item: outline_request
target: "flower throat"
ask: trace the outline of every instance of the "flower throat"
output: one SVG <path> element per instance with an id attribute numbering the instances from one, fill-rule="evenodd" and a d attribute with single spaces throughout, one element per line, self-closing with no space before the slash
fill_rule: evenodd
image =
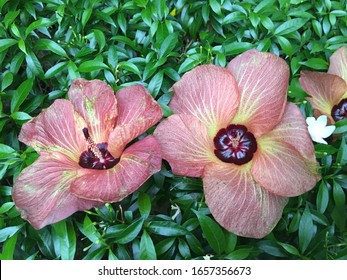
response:
<path id="1" fill-rule="evenodd" d="M 79 161 L 79 165 L 84 168 L 102 170 L 109 169 L 115 166 L 119 162 L 119 158 L 116 159 L 111 155 L 107 148 L 108 144 L 106 143 L 102 143 L 96 144 L 91 138 L 89 134 L 88 128 L 83 128 L 83 133 L 88 145 L 88 150 L 83 152 L 80 156 Z"/>
<path id="2" fill-rule="evenodd" d="M 253 155 L 257 149 L 257 143 L 255 138 L 253 134 L 247 130 L 247 128 L 243 125 L 237 125 L 231 124 L 226 128 L 220 129 L 214 138 L 215 154 L 221 161 L 228 163 L 233 163 L 237 165 L 241 165 L 246 163 L 253 159 Z"/>

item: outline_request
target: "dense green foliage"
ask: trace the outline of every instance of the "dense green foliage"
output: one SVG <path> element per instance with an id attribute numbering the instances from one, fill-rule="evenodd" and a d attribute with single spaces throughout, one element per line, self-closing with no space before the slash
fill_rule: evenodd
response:
<path id="1" fill-rule="evenodd" d="M 347 121 L 337 123 L 339 135 L 329 141 L 330 145 L 314 144 L 321 169 L 322 179 L 313 190 L 299 197 L 291 198 L 279 223 L 271 234 L 262 240 L 240 238 L 222 229 L 213 219 L 205 203 L 200 179 L 178 177 L 173 175 L 165 161 L 161 172 L 153 176 L 136 192 L 119 203 L 111 204 L 89 211 L 77 213 L 65 220 L 37 231 L 28 223 L 21 219 L 12 201 L 11 190 L 14 179 L 23 168 L 31 164 L 38 157 L 35 152 L 18 141 L 18 135 L 22 124 L 37 115 L 55 99 L 65 97 L 71 81 L 77 77 L 104 80 L 116 90 L 132 83 L 142 83 L 160 104 L 166 117 L 172 113 L 167 105 L 172 95 L 169 89 L 185 72 L 200 64 L 212 63 L 223 66 L 235 56 L 251 48 L 276 53 L 287 61 L 291 69 L 291 78 L 288 99 L 298 104 L 305 114 L 312 115 L 312 109 L 305 99 L 306 94 L 300 87 L 298 81 L 300 70 L 327 71 L 330 56 L 339 46 L 347 44 L 347 1 L 273 0 L 203 0 L 197 1 L 131 0 L 127 1 L 107 0 L 32 0 L 22 1 L 0 0 L 0 180 L 0 227 L 1 259 L 201 259 L 208 254 L 218 259 L 347 259 L 346 191 L 347 187 Z"/>

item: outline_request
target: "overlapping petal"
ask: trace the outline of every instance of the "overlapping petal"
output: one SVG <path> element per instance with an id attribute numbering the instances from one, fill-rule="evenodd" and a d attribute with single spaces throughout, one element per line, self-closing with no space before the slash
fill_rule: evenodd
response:
<path id="1" fill-rule="evenodd" d="M 117 102 L 112 88 L 101 80 L 94 80 L 90 81 L 80 78 L 75 80 L 74 80 L 68 92 L 69 98 L 76 110 L 83 118 L 87 123 L 91 137 L 97 143 L 107 142 L 109 135 L 115 126 L 117 114 Z"/>
<path id="2" fill-rule="evenodd" d="M 59 152 L 65 154 L 77 162 L 80 154 L 86 149 L 86 143 L 82 131 L 86 124 L 79 114 L 73 110 L 75 109 L 70 102 L 66 100 L 58 99 L 51 106 L 42 112 L 38 116 L 22 126 L 22 129 L 19 136 L 19 140 L 29 146 L 33 147 L 38 152 Z"/>
<path id="3" fill-rule="evenodd" d="M 91 201 L 79 198 L 71 194 L 69 187 L 71 183 L 75 180 L 77 164 L 68 157 L 62 154 L 57 152 L 53 154 L 43 152 L 36 162 L 22 171 L 15 181 L 12 194 L 13 199 L 23 218 L 27 220 L 38 230 L 48 224 L 52 224 L 65 218 L 77 211 L 89 209 L 101 205 L 96 201 Z"/>
<path id="4" fill-rule="evenodd" d="M 276 140 L 267 137 L 263 137 L 257 141 L 258 145 L 258 150 L 254 155 L 252 169 L 253 178 L 258 182 L 267 190 L 279 196 L 291 197 L 300 195 L 305 192 L 311 190 L 315 185 L 319 178 L 317 171 L 318 166 L 315 161 L 310 161 L 302 157 L 300 153 L 291 145 L 285 142 Z"/>
<path id="5" fill-rule="evenodd" d="M 120 200 L 132 193 L 137 189 L 153 174 L 159 171 L 161 167 L 161 159 L 160 150 L 156 140 L 153 136 L 148 136 L 132 145 L 123 152 L 119 162 L 114 168 L 106 170 L 92 170 L 80 169 L 78 172 L 78 178 L 71 184 L 71 192 L 78 197 L 86 199 L 91 199 L 103 202 L 115 202 Z"/>
<path id="6" fill-rule="evenodd" d="M 172 88 L 174 94 L 169 105 L 176 114 L 186 114 L 194 116 L 208 128 L 209 134 L 212 138 L 219 129 L 228 125 L 235 114 L 238 105 L 239 95 L 237 85 L 234 78 L 227 69 L 213 65 L 203 65 L 197 67 L 190 71 L 184 74 L 180 81 L 174 84 Z"/>
<path id="7" fill-rule="evenodd" d="M 347 84 L 341 77 L 331 74 L 316 72 L 306 71 L 302 71 L 299 80 L 301 87 L 313 98 L 306 98 L 311 104 L 318 112 L 316 116 L 323 114 L 328 116 L 331 123 L 335 123 L 331 115 L 331 111 L 333 106 L 339 103 L 347 89 Z"/>
<path id="8" fill-rule="evenodd" d="M 275 226 L 281 217 L 283 209 L 287 202 L 287 198 L 275 195 L 267 191 L 255 181 L 250 172 L 250 163 L 246 166 L 231 166 L 228 164 L 217 163 L 206 166 L 205 173 L 203 179 L 206 202 L 212 214 L 218 223 L 228 230 L 244 237 L 261 238 L 267 235 Z"/>
<path id="9" fill-rule="evenodd" d="M 217 159 L 214 154 L 213 140 L 208 135 L 207 127 L 195 117 L 191 115 L 176 114 L 178 115 L 173 115 L 160 123 L 155 130 L 154 134 L 157 139 L 161 149 L 163 158 L 169 162 L 173 172 L 179 175 L 195 177 L 200 177 L 202 176 L 205 165 Z"/>
<path id="10" fill-rule="evenodd" d="M 345 80 L 347 83 L 347 47 L 340 47 L 340 48 L 336 50 L 330 58 L 330 63 L 328 71 L 328 73 L 333 74 L 339 76 Z"/>
<path id="11" fill-rule="evenodd" d="M 306 121 L 299 107 L 292 103 L 288 102 L 282 119 L 280 123 L 271 131 L 263 136 L 269 139 L 273 139 L 281 142 L 285 142 L 294 146 L 296 150 L 300 153 L 302 157 L 312 162 L 316 162 L 314 147 L 312 144 L 310 136 L 308 132 Z"/>
<path id="12" fill-rule="evenodd" d="M 248 129 L 257 137 L 269 131 L 279 123 L 282 117 L 286 103 L 286 99 L 289 77 L 289 68 L 283 59 L 273 54 L 269 53 L 260 52 L 256 50 L 250 50 L 234 58 L 227 66 L 237 81 L 240 93 L 240 100 L 238 110 L 232 123 L 246 125 Z"/>
<path id="13" fill-rule="evenodd" d="M 118 116 L 115 129 L 110 135 L 108 142 L 109 142 L 109 150 L 114 157 L 119 157 L 126 145 L 132 140 L 143 133 L 158 122 L 162 117 L 162 112 L 161 108 L 144 87 L 140 85 L 133 85 L 119 90 L 116 95 L 118 106 Z"/>

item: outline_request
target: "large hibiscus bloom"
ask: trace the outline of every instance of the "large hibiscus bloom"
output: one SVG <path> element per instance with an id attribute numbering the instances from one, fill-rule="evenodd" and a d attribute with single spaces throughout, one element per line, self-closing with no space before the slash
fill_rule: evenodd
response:
<path id="1" fill-rule="evenodd" d="M 23 218 L 28 220 L 36 229 L 63 219 L 77 211 L 84 210 L 100 205 L 106 202 L 116 202 L 135 191 L 149 176 L 161 169 L 161 156 L 157 141 L 153 136 L 148 136 L 127 147 L 128 143 L 159 121 L 162 116 L 161 108 L 142 86 L 136 85 L 121 89 L 115 96 L 111 87 L 99 80 L 88 81 L 83 79 L 76 79 L 68 92 L 69 100 L 58 99 L 48 108 L 23 126 L 19 136 L 20 141 L 34 148 L 40 155 L 37 161 L 23 170 L 16 180 L 13 189 L 13 199 Z"/>
<path id="2" fill-rule="evenodd" d="M 170 104 L 174 114 L 159 124 L 154 133 L 162 150 L 162 155 L 170 164 L 175 174 L 203 178 L 204 191 L 207 203 L 214 218 L 226 229 L 239 235 L 247 237 L 262 238 L 272 230 L 279 220 L 289 197 L 297 196 L 313 188 L 319 177 L 316 171 L 317 166 L 312 142 L 308 133 L 305 120 L 297 106 L 286 101 L 289 71 L 285 61 L 273 54 L 250 50 L 232 60 L 228 65 L 227 69 L 212 65 L 199 66 L 184 75 L 173 87 L 174 95 Z"/>
<path id="3" fill-rule="evenodd" d="M 331 123 L 347 118 L 347 47 L 340 47 L 330 58 L 330 65 L 327 73 L 307 71 L 302 71 L 299 80 L 302 87 L 311 97 L 307 98 L 311 104 L 315 111 L 314 113 L 316 117 L 322 115 L 326 115 L 329 119 Z"/>

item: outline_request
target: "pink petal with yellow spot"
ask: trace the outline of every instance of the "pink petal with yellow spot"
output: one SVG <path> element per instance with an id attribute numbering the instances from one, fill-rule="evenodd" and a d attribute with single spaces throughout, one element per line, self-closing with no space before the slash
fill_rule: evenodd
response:
<path id="1" fill-rule="evenodd" d="M 316 164 L 316 158 L 314 148 L 308 129 L 306 121 L 299 107 L 292 103 L 288 102 L 282 119 L 280 123 L 271 131 L 263 136 L 267 138 L 276 140 L 280 142 L 285 142 L 294 146 L 296 150 L 300 153 L 302 157 Z"/>
<path id="2" fill-rule="evenodd" d="M 336 50 L 332 56 L 330 58 L 330 65 L 328 71 L 328 73 L 333 74 L 339 76 L 345 80 L 346 83 L 347 81 L 347 47 L 340 47 L 340 48 Z"/>
<path id="3" fill-rule="evenodd" d="M 265 136 L 260 139 L 257 139 L 258 146 L 258 150 L 254 155 L 253 159 L 252 172 L 254 179 L 268 191 L 280 196 L 291 197 L 300 195 L 312 189 L 315 185 L 319 178 L 317 171 L 318 166 L 316 162 L 310 161 L 303 158 L 299 152 L 291 145 L 285 142 L 272 139 Z"/>
<path id="4" fill-rule="evenodd" d="M 59 152 L 63 153 L 75 161 L 78 162 L 80 154 L 86 149 L 86 142 L 83 135 L 82 130 L 86 125 L 84 121 L 78 113 L 74 111 L 72 104 L 68 100 L 57 99 L 51 106 L 40 113 L 39 115 L 23 125 L 19 136 L 19 140 L 29 146 L 33 147 L 36 151 L 40 153 L 45 151 L 54 153 Z"/>
<path id="5" fill-rule="evenodd" d="M 206 167 L 203 179 L 206 202 L 213 216 L 217 222 L 229 231 L 244 237 L 257 238 L 262 238 L 271 232 L 281 217 L 283 209 L 287 202 L 286 198 L 272 194 L 266 190 L 254 180 L 250 172 L 250 164 L 242 167 L 228 164 L 211 164 Z"/>
<path id="6" fill-rule="evenodd" d="M 238 110 L 232 123 L 237 124 L 243 124 L 257 137 L 269 131 L 279 123 L 282 117 L 285 107 L 289 76 L 289 68 L 284 60 L 273 54 L 260 52 L 256 50 L 250 50 L 234 58 L 227 66 L 237 81 L 240 93 L 240 100 Z"/>
<path id="7" fill-rule="evenodd" d="M 208 136 L 208 132 L 205 125 L 192 115 L 176 114 L 178 115 L 173 115 L 161 122 L 157 127 L 154 134 L 157 139 L 161 149 L 163 158 L 168 161 L 174 174 L 195 177 L 200 177 L 202 176 L 205 165 L 217 159 L 214 154 L 213 140 Z"/>
<path id="8" fill-rule="evenodd" d="M 132 140 L 143 133 L 158 122 L 162 117 L 162 111 L 159 105 L 142 85 L 133 85 L 122 89 L 117 92 L 116 97 L 118 105 L 118 117 L 114 131 L 110 134 L 109 141 L 109 150 L 114 157 L 119 157 L 126 145 Z"/>
<path id="9" fill-rule="evenodd" d="M 96 200 L 104 202 L 116 202 L 121 200 L 138 189 L 151 175 L 159 171 L 161 167 L 161 157 L 159 147 L 157 142 L 153 136 L 148 136 L 132 145 L 124 151 L 118 164 L 111 169 L 103 170 L 97 170 L 87 169 L 79 170 L 78 177 L 73 183 L 71 187 L 72 193 L 81 198 L 92 200 Z"/>
<path id="10" fill-rule="evenodd" d="M 194 116 L 207 127 L 210 136 L 213 138 L 219 129 L 228 125 L 234 116 L 238 106 L 239 96 L 237 85 L 234 78 L 227 69 L 213 65 L 203 65 L 197 67 L 190 71 L 184 74 L 180 81 L 174 84 L 172 88 L 174 94 L 169 105 L 176 114 L 185 114 Z"/>
<path id="11" fill-rule="evenodd" d="M 97 143 L 107 142 L 109 135 L 115 126 L 117 114 L 117 102 L 112 88 L 104 82 L 100 80 L 92 80 L 90 81 L 80 78 L 73 81 L 68 93 L 70 99 L 76 110 L 84 119 L 87 123 L 91 138 Z"/>
<path id="12" fill-rule="evenodd" d="M 341 77 L 331 74 L 316 72 L 306 71 L 302 71 L 299 80 L 301 86 L 311 97 L 306 99 L 311 103 L 313 108 L 319 111 L 319 115 L 322 114 L 327 115 L 329 118 L 331 123 L 335 122 L 331 116 L 331 111 L 333 106 L 339 103 L 347 89 L 347 84 Z"/>
<path id="13" fill-rule="evenodd" d="M 70 185 L 75 179 L 76 171 L 80 166 L 64 155 L 59 153 L 50 154 L 46 153 L 42 153 L 38 160 L 30 166 L 24 169 L 15 181 L 12 194 L 16 206 L 20 212 L 23 219 L 28 220 L 36 229 L 40 229 L 46 225 L 54 223 L 64 219 L 79 210 L 86 210 L 101 205 L 100 202 L 87 200 L 76 197 L 70 191 Z"/>

